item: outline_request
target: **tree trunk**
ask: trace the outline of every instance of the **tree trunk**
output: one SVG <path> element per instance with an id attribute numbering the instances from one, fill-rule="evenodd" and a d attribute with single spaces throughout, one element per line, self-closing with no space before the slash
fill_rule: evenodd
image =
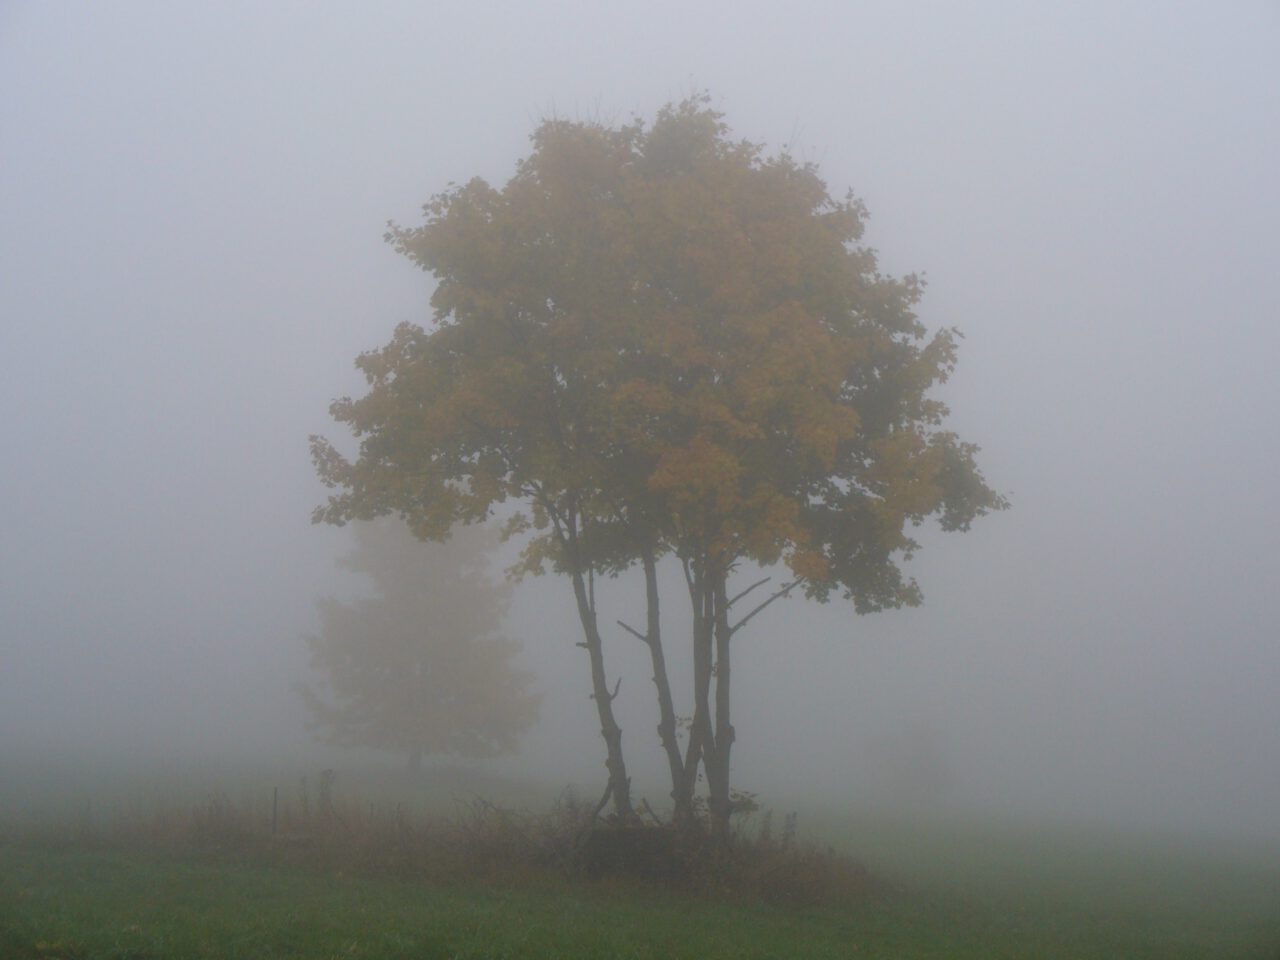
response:
<path id="1" fill-rule="evenodd" d="M 606 765 L 609 775 L 608 785 L 615 813 L 620 822 L 630 822 L 637 819 L 630 797 L 630 782 L 623 757 L 621 738 L 622 731 L 616 722 L 611 704 L 616 693 L 609 691 L 604 664 L 603 651 L 595 610 L 588 592 L 582 571 L 575 564 L 572 575 L 573 588 L 590 662 L 593 696 L 596 703 L 602 736 L 606 744 L 607 754 Z"/>
<path id="2" fill-rule="evenodd" d="M 646 629 L 645 640 L 650 652 L 661 720 L 656 730 L 667 757 L 672 785 L 671 796 L 674 804 L 673 821 L 678 827 L 689 827 L 693 820 L 693 784 L 696 776 L 687 774 L 686 763 L 681 756 L 676 729 L 676 718 L 661 636 L 659 594 L 654 553 L 646 547 L 642 555 L 646 586 Z M 695 757 L 694 762 L 695 775 L 697 761 Z"/>
<path id="3" fill-rule="evenodd" d="M 731 720 L 731 663 L 730 650 L 731 630 L 728 619 L 727 574 L 717 570 L 710 586 L 714 616 L 715 666 L 715 730 L 713 755 L 707 761 L 710 811 L 713 829 L 716 834 L 727 836 L 733 807 L 730 797 L 730 755 L 736 736 Z"/>
<path id="4" fill-rule="evenodd" d="M 707 774 L 709 788 L 714 790 L 714 778 L 720 773 L 714 762 L 716 755 L 716 734 L 712 724 L 710 697 L 713 661 L 713 632 L 714 626 L 712 596 L 704 558 L 699 558 L 687 566 L 686 577 L 690 597 L 693 619 L 694 712 L 689 747 L 685 764 L 685 785 L 691 803 L 697 776 L 697 767 L 700 759 Z"/>

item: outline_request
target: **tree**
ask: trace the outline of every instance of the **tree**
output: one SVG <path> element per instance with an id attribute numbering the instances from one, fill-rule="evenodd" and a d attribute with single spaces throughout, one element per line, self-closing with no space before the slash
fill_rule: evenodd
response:
<path id="1" fill-rule="evenodd" d="M 861 243 L 866 210 L 853 196 L 834 201 L 814 167 L 735 139 L 704 96 L 662 109 L 651 127 L 546 121 L 533 133 L 533 150 L 501 191 L 477 179 L 431 199 L 423 225 L 388 232 L 397 249 L 436 277 L 433 330 L 402 324 L 388 347 L 358 359 L 371 387 L 365 398 L 338 400 L 330 412 L 361 439 L 360 456 L 349 462 L 322 438 L 312 438 L 320 476 L 339 491 L 315 515 L 326 522 L 395 511 L 428 538 L 484 518 L 510 499 L 527 506 L 507 528 L 532 532 L 520 571 L 556 570 L 570 575 L 584 631 L 616 807 L 629 789 L 604 666 L 592 577 L 642 568 L 647 623 L 624 628 L 649 646 L 677 817 L 690 815 L 698 765 L 707 773 L 711 814 L 722 828 L 730 815 L 732 637 L 770 603 L 799 591 L 820 602 L 841 594 L 861 613 L 920 602 L 920 590 L 898 567 L 918 546 L 906 530 L 932 515 L 954 531 L 1005 502 L 987 485 L 975 463 L 976 449 L 942 428 L 948 409 L 928 393 L 953 370 L 957 333 L 948 329 L 930 336 L 912 311 L 924 287 L 918 277 L 891 278 L 878 273 L 874 252 Z M 693 716 L 688 743 L 680 750 L 660 624 L 657 565 L 668 555 L 682 564 L 692 613 Z M 731 591 L 733 575 L 781 565 L 788 579 L 735 621 L 735 607 L 766 581 Z"/>
<path id="2" fill-rule="evenodd" d="M 320 601 L 321 632 L 307 638 L 315 668 L 324 676 L 326 689 L 300 688 L 316 728 L 333 744 L 370 747 L 407 754 L 415 772 L 426 754 L 484 758 L 517 752 L 519 736 L 536 720 L 539 697 L 529 691 L 533 676 L 512 664 L 520 645 L 498 633 L 509 602 L 510 585 L 490 580 L 485 569 L 497 534 L 478 526 L 457 531 L 447 543 L 424 545 L 396 524 L 377 522 L 355 525 L 355 547 L 341 562 L 345 568 L 370 578 L 375 594 L 348 604 L 329 597 Z"/>

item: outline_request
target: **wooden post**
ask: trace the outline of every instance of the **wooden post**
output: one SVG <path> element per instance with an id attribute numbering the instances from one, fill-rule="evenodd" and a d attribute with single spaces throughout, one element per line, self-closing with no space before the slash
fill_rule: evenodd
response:
<path id="1" fill-rule="evenodd" d="M 273 836 L 276 835 L 278 821 L 277 817 L 278 811 L 278 786 L 273 788 L 272 810 L 271 831 Z"/>

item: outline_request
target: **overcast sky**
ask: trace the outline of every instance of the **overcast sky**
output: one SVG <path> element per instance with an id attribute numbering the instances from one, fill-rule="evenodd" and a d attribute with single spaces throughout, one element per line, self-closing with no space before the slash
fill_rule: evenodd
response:
<path id="1" fill-rule="evenodd" d="M 735 133 L 816 161 L 835 195 L 851 188 L 872 211 L 867 237 L 890 272 L 926 272 L 925 323 L 964 331 L 959 373 L 945 389 L 957 431 L 982 445 L 986 475 L 1015 505 L 964 536 L 931 536 L 913 569 L 927 594 L 922 610 L 869 618 L 792 601 L 744 630 L 736 658 L 737 782 L 768 794 L 811 781 L 836 794 L 912 780 L 912 764 L 946 768 L 932 783 L 962 800 L 1052 814 L 1280 833 L 1280 516 L 1274 496 L 1280 469 L 1280 283 L 1280 7 L 1275 3 L 370 3 L 273 2 L 65 4 L 6 0 L 0 21 L 0 749 L 221 750 L 237 742 L 280 751 L 305 740 L 290 684 L 306 666 L 301 635 L 315 626 L 314 597 L 343 587 L 332 563 L 347 539 L 307 521 L 324 493 L 308 462 L 307 434 L 341 435 L 326 417 L 330 399 L 362 388 L 351 361 L 405 320 L 426 321 L 430 281 L 381 242 L 387 219 L 413 224 L 429 195 L 475 174 L 504 183 L 542 116 L 624 121 L 705 87 Z M 603 769 L 564 583 L 521 590 L 514 627 L 548 697 L 526 758 L 554 776 Z M 616 664 L 634 672 L 619 702 L 642 794 L 663 795 L 648 676 L 621 634 L 607 637 Z"/>

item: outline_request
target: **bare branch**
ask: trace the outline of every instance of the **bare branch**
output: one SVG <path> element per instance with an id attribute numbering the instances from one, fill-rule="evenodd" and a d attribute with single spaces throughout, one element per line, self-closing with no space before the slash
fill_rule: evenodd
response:
<path id="1" fill-rule="evenodd" d="M 622 680 L 622 676 L 618 676 L 616 683 L 612 693 L 607 694 L 608 702 L 612 702 L 617 697 Z M 588 699 L 595 700 L 597 696 L 593 693 L 588 695 Z"/>
<path id="2" fill-rule="evenodd" d="M 796 587 L 802 583 L 802 578 L 798 578 L 780 589 L 771 595 L 747 614 L 736 624 L 729 629 L 730 637 L 759 613 L 777 600 L 786 596 Z"/>
<path id="3" fill-rule="evenodd" d="M 735 603 L 759 587 L 769 582 L 773 578 L 769 577 L 765 577 L 760 580 L 752 584 L 727 601 L 725 608 L 726 610 L 731 609 Z"/>
<path id="4" fill-rule="evenodd" d="M 648 637 L 627 624 L 621 620 L 617 620 L 617 625 L 621 627 L 629 633 L 646 644 L 646 645 L 650 645 L 650 641 Z"/>

